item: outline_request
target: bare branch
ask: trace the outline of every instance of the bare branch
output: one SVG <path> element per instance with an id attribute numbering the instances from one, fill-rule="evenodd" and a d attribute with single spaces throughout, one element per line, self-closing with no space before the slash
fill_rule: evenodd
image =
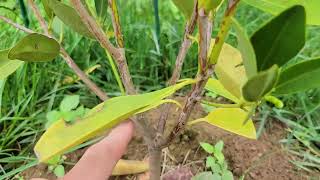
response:
<path id="1" fill-rule="evenodd" d="M 106 93 L 101 90 L 95 83 L 90 80 L 87 76 L 77 65 L 74 61 L 68 54 L 63 47 L 60 47 L 60 56 L 66 61 L 68 65 L 76 74 L 85 84 L 88 88 L 92 91 L 103 101 L 104 101 L 108 98 Z M 47 36 L 54 38 L 50 33 L 48 29 L 48 27 L 44 18 L 41 16 L 40 11 L 36 5 L 33 0 L 28 0 L 28 2 L 31 8 L 40 24 L 40 25 Z"/>
<path id="2" fill-rule="evenodd" d="M 178 118 L 178 122 L 167 138 L 157 142 L 156 147 L 163 147 L 169 143 L 180 133 L 182 129 L 184 129 L 190 115 L 193 109 L 196 104 L 201 98 L 204 88 L 208 80 L 213 73 L 215 65 L 213 64 L 206 64 L 212 62 L 207 60 L 209 59 L 206 53 L 209 47 L 207 42 L 209 38 L 208 39 L 209 33 L 211 35 L 211 29 L 212 25 L 210 25 L 210 20 L 200 9 L 199 17 L 199 21 L 200 43 L 199 62 L 202 63 L 200 67 L 200 71 L 197 76 L 198 81 L 193 87 L 190 94 L 188 96 L 185 104 Z M 236 7 L 240 0 L 229 0 L 229 5 L 227 9 L 217 37 L 218 40 L 213 48 L 212 52 L 219 54 L 211 54 L 215 56 L 214 57 L 218 58 L 221 50 L 221 48 L 229 31 L 231 23 L 232 22 L 228 20 L 234 15 Z M 202 69 L 205 68 L 205 70 Z"/>
<path id="3" fill-rule="evenodd" d="M 121 76 L 121 78 L 128 94 L 136 94 L 136 90 L 134 88 L 129 71 L 125 55 L 125 51 L 121 48 L 117 48 L 113 46 L 105 34 L 103 30 L 97 23 L 89 14 L 85 8 L 80 0 L 71 0 L 71 4 L 72 3 L 79 14 L 84 23 L 90 31 L 95 37 L 102 46 L 103 47 L 112 55 L 116 62 Z"/>
<path id="4" fill-rule="evenodd" d="M 194 2 L 194 9 L 191 17 L 186 26 L 182 44 L 181 45 L 178 55 L 176 59 L 175 69 L 174 70 L 171 78 L 169 81 L 169 85 L 173 85 L 176 84 L 180 77 L 181 72 L 184 60 L 186 56 L 188 51 L 192 44 L 192 40 L 189 38 L 193 33 L 195 29 L 198 16 L 198 1 L 196 0 Z M 157 130 L 158 136 L 160 136 L 163 134 L 169 114 L 169 110 L 170 106 L 169 104 L 166 104 L 161 107 L 161 112 L 160 117 L 158 121 Z"/>
<path id="5" fill-rule="evenodd" d="M 10 25 L 14 27 L 19 30 L 23 31 L 30 34 L 31 33 L 35 33 L 34 31 L 23 26 L 14 22 L 8 18 L 1 15 L 0 14 L 0 19 Z"/>
<path id="6" fill-rule="evenodd" d="M 118 10 L 116 2 L 116 0 L 109 0 L 108 3 L 109 6 L 111 10 L 111 14 L 112 20 L 113 28 L 115 32 L 115 35 L 118 47 L 123 48 L 124 46 L 123 34 L 122 34 L 120 21 L 119 17 Z"/>

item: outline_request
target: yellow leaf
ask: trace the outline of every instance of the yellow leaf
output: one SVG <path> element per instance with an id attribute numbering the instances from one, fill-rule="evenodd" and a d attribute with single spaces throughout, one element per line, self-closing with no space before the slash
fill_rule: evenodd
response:
<path id="1" fill-rule="evenodd" d="M 86 141 L 104 131 L 110 129 L 138 112 L 140 113 L 149 110 L 148 106 L 156 107 L 154 105 L 183 87 L 190 84 L 195 83 L 195 80 L 187 80 L 178 84 L 153 92 L 144 94 L 127 96 L 123 96 L 112 98 L 103 103 L 100 104 L 94 108 L 84 117 L 71 124 L 67 124 L 64 120 L 60 120 L 53 124 L 42 136 L 35 146 L 34 150 L 40 162 L 44 162 L 56 155 L 62 154 L 69 149 Z"/>
<path id="2" fill-rule="evenodd" d="M 242 123 L 246 120 L 248 113 L 243 110 L 239 108 L 217 108 L 210 113 L 205 117 L 201 119 L 197 120 L 194 121 L 197 122 L 206 122 L 210 124 L 218 127 L 233 133 L 252 139 L 256 139 L 256 130 L 252 120 L 250 118 L 245 125 Z M 189 125 L 194 124 L 192 120 Z"/>
<path id="3" fill-rule="evenodd" d="M 239 103 L 240 101 L 240 99 L 239 99 L 232 94 L 227 90 L 225 88 L 221 83 L 221 82 L 216 79 L 212 78 L 210 78 L 207 83 L 205 87 L 205 89 L 206 89 L 215 93 L 228 99 L 234 101 L 232 102 Z"/>
<path id="4" fill-rule="evenodd" d="M 112 175 L 117 176 L 121 175 L 125 175 L 136 174 L 145 172 L 149 170 L 149 166 L 147 162 L 142 161 L 130 160 L 121 160 L 123 159 L 119 160 L 112 172 Z"/>
<path id="5" fill-rule="evenodd" d="M 237 49 L 226 43 L 223 46 L 222 50 L 215 68 L 215 72 L 218 78 L 218 79 L 221 83 L 229 92 L 235 96 L 240 99 L 241 97 L 241 89 L 243 85 L 247 80 L 246 73 L 243 65 L 241 64 L 243 63 L 241 53 Z"/>

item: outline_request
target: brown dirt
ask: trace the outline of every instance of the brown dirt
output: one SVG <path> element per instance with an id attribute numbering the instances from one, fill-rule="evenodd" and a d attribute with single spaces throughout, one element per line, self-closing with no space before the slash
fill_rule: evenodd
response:
<path id="1" fill-rule="evenodd" d="M 219 140 L 223 140 L 225 145 L 224 149 L 224 153 L 230 169 L 234 174 L 236 180 L 242 175 L 245 174 L 245 179 L 252 180 L 300 180 L 309 179 L 308 175 L 304 172 L 298 170 L 288 161 L 295 158 L 287 153 L 285 149 L 279 144 L 279 140 L 285 137 L 285 128 L 282 124 L 274 123 L 272 128 L 268 128 L 262 135 L 259 140 L 252 140 L 235 135 L 215 127 L 202 123 L 195 126 L 187 130 L 175 140 L 173 144 L 163 150 L 163 168 L 162 173 L 169 175 L 175 172 L 174 169 L 180 168 L 189 173 L 197 174 L 197 173 L 205 170 L 204 162 L 207 155 L 199 146 L 199 142 L 207 142 L 213 144 Z M 136 134 L 134 139 L 130 144 L 127 152 L 123 158 L 130 159 L 143 160 L 147 154 L 147 149 L 140 135 Z M 49 173 L 45 166 L 40 165 L 21 173 L 27 179 L 34 177 L 39 177 L 51 179 L 55 179 L 53 175 Z M 81 150 L 68 155 L 68 161 L 76 162 L 85 150 Z M 192 115 L 191 119 L 195 119 L 204 116 L 205 114 L 201 107 L 197 106 Z M 155 110 L 150 112 L 148 117 L 152 117 L 152 122 L 156 121 L 159 114 L 159 110 Z M 178 112 L 175 108 L 171 108 L 173 112 L 169 119 L 173 120 L 177 119 Z M 126 177 L 118 177 L 114 179 L 137 179 L 136 176 L 128 176 Z M 174 121 L 169 121 L 169 127 L 173 127 Z M 71 169 L 70 166 L 66 168 Z"/>

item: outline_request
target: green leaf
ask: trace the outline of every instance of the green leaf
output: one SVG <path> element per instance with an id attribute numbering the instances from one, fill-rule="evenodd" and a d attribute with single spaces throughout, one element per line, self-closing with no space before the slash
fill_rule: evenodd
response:
<path id="1" fill-rule="evenodd" d="M 48 112 L 46 116 L 47 121 L 45 125 L 46 130 L 48 128 L 55 122 L 62 118 L 62 113 L 58 111 L 54 110 L 49 112 Z"/>
<path id="2" fill-rule="evenodd" d="M 282 72 L 281 71 L 280 76 L 274 93 L 277 94 L 286 94 L 295 93 L 300 91 L 304 91 L 309 89 L 314 88 L 320 87 L 320 58 L 312 60 L 310 60 L 299 63 L 292 66 L 286 69 Z"/>
<path id="3" fill-rule="evenodd" d="M 21 40 L 12 48 L 10 50 L 8 54 L 8 58 L 12 60 L 16 59 L 29 62 L 50 61 L 57 57 L 58 56 L 60 51 L 60 47 L 59 43 L 55 40 L 44 35 L 34 33 L 28 35 Z"/>
<path id="4" fill-rule="evenodd" d="M 90 38 L 94 38 L 94 37 L 90 31 L 88 30 L 86 26 L 82 21 L 79 15 L 75 9 L 63 3 L 56 0 L 48 0 L 50 8 L 52 9 L 55 14 L 64 24 L 68 26 L 75 31 L 82 35 Z"/>
<path id="5" fill-rule="evenodd" d="M 204 8 L 205 11 L 208 12 L 212 11 L 216 9 L 222 4 L 223 0 L 199 0 L 199 8 Z"/>
<path id="6" fill-rule="evenodd" d="M 54 174 L 59 178 L 63 177 L 65 174 L 65 170 L 63 165 L 59 165 L 57 166 L 56 166 L 54 170 Z"/>
<path id="7" fill-rule="evenodd" d="M 306 9 L 307 20 L 307 24 L 312 25 L 320 25 L 320 12 L 318 8 L 320 7 L 320 1 L 318 0 L 243 0 L 244 2 L 249 4 L 255 7 L 272 14 L 275 15 L 279 14 L 279 13 L 288 8 L 294 5 L 303 5 Z"/>
<path id="8" fill-rule="evenodd" d="M 4 50 L 0 51 L 0 80 L 2 80 L 6 78 L 13 73 L 24 63 L 23 61 L 15 60 L 10 60 L 8 57 L 9 50 Z"/>
<path id="9" fill-rule="evenodd" d="M 94 0 L 95 4 L 95 7 L 97 15 L 102 19 L 103 19 L 107 16 L 108 12 L 108 1 L 106 0 Z"/>
<path id="10" fill-rule="evenodd" d="M 216 79 L 212 78 L 209 78 L 207 83 L 205 87 L 206 90 L 213 92 L 228 99 L 233 101 L 234 102 L 238 103 L 241 100 L 239 99 L 232 94 L 227 90 L 225 88 L 221 83 L 221 82 Z"/>
<path id="11" fill-rule="evenodd" d="M 257 62 L 258 71 L 265 70 L 276 64 L 280 67 L 286 63 L 295 56 L 296 56 L 305 44 L 305 33 L 306 29 L 305 18 L 305 11 L 303 6 L 295 6 L 286 10 L 279 15 L 274 18 L 265 25 L 260 29 L 251 37 L 251 41 L 255 51 Z"/>
<path id="12" fill-rule="evenodd" d="M 212 172 L 202 172 L 196 175 L 197 176 L 192 177 L 192 180 L 219 180 L 221 179 L 217 179 L 213 176 Z"/>
<path id="13" fill-rule="evenodd" d="M 214 148 L 211 144 L 202 142 L 201 141 L 200 145 L 207 153 L 212 154 L 214 152 Z"/>
<path id="14" fill-rule="evenodd" d="M 58 156 L 55 156 L 48 160 L 47 164 L 49 165 L 53 165 L 54 166 L 58 165 L 58 163 L 60 163 L 61 156 L 57 155 Z"/>
<path id="15" fill-rule="evenodd" d="M 249 79 L 245 85 L 243 86 L 242 91 L 244 99 L 249 102 L 255 102 L 259 101 L 267 94 L 273 89 L 276 84 L 278 77 L 278 72 L 279 70 L 276 64 L 269 69 L 265 71 L 259 73 L 255 76 Z"/>
<path id="16" fill-rule="evenodd" d="M 220 165 L 223 165 L 225 160 L 225 158 L 222 152 L 223 151 L 216 151 L 215 149 L 214 154 L 214 156 L 217 160 Z"/>
<path id="17" fill-rule="evenodd" d="M 257 69 L 256 58 L 254 50 L 245 30 L 243 29 L 236 19 L 233 18 L 233 26 L 237 35 L 238 43 L 238 47 L 241 53 L 247 77 L 249 78 L 257 74 Z"/>
<path id="18" fill-rule="evenodd" d="M 233 175 L 231 171 L 226 171 L 222 174 L 222 178 L 220 179 L 225 180 L 233 180 L 233 178 L 234 180 Z"/>
<path id="19" fill-rule="evenodd" d="M 221 52 L 217 63 L 215 67 L 215 72 L 218 78 L 218 79 L 225 88 L 228 91 L 234 96 L 238 98 L 239 100 L 241 97 L 241 88 L 243 85 L 247 80 L 247 79 L 245 71 L 244 66 L 242 66 L 243 62 L 242 59 L 241 54 L 237 49 L 226 43 L 224 43 L 223 47 Z"/>
<path id="20" fill-rule="evenodd" d="M 206 159 L 206 167 L 209 168 L 210 166 L 210 168 L 215 165 L 215 160 L 212 156 L 208 156 Z"/>
<path id="21" fill-rule="evenodd" d="M 214 147 L 215 151 L 219 151 L 222 152 L 224 144 L 222 140 L 221 140 L 217 142 Z"/>
<path id="22" fill-rule="evenodd" d="M 76 120 L 81 118 L 84 117 L 85 113 L 85 108 L 82 106 L 78 107 L 80 108 L 76 108 L 78 109 L 74 111 L 64 112 L 63 117 L 64 121 L 68 123 L 72 123 Z"/>
<path id="23" fill-rule="evenodd" d="M 79 105 L 80 101 L 80 96 L 78 95 L 67 95 L 69 96 L 65 96 L 61 103 L 59 109 L 60 107 L 60 111 L 66 112 L 70 111 L 74 109 Z"/>
<path id="24" fill-rule="evenodd" d="M 189 79 L 191 80 L 186 80 L 178 84 L 153 92 L 144 94 L 127 96 L 122 96 L 109 99 L 105 102 L 95 107 L 82 118 L 70 124 L 66 123 L 64 120 L 60 120 L 55 123 L 45 132 L 37 143 L 34 150 L 40 162 L 45 162 L 52 157 L 56 155 L 62 154 L 69 149 L 86 141 L 113 127 L 126 120 L 138 112 L 141 113 L 150 109 L 155 107 L 154 104 L 159 104 L 159 101 L 171 95 L 176 91 L 184 87 L 185 86 L 196 82 L 197 81 Z"/>
<path id="25" fill-rule="evenodd" d="M 243 125 L 243 123 L 247 118 L 248 113 L 239 108 L 217 108 L 210 113 L 205 117 L 201 119 L 198 119 L 204 122 L 206 122 L 210 124 L 218 127 L 230 132 L 246 137 L 252 139 L 256 139 L 256 132 L 255 127 L 251 119 L 249 119 L 247 123 Z"/>
<path id="26" fill-rule="evenodd" d="M 193 12 L 194 6 L 194 0 L 172 0 L 178 9 L 184 14 L 187 19 L 189 19 L 191 16 Z"/>

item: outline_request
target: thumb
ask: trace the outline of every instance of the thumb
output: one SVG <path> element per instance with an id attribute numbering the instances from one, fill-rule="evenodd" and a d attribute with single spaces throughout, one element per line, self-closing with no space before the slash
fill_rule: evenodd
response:
<path id="1" fill-rule="evenodd" d="M 130 121 L 121 124 L 111 131 L 109 135 L 105 138 L 96 144 L 90 147 L 84 154 L 77 164 L 71 169 L 69 173 L 68 172 L 62 180 L 75 180 L 73 179 L 82 180 L 104 180 L 110 176 L 114 167 L 126 150 L 127 146 L 131 139 L 133 135 L 133 128 L 134 130 L 133 123 Z"/>

